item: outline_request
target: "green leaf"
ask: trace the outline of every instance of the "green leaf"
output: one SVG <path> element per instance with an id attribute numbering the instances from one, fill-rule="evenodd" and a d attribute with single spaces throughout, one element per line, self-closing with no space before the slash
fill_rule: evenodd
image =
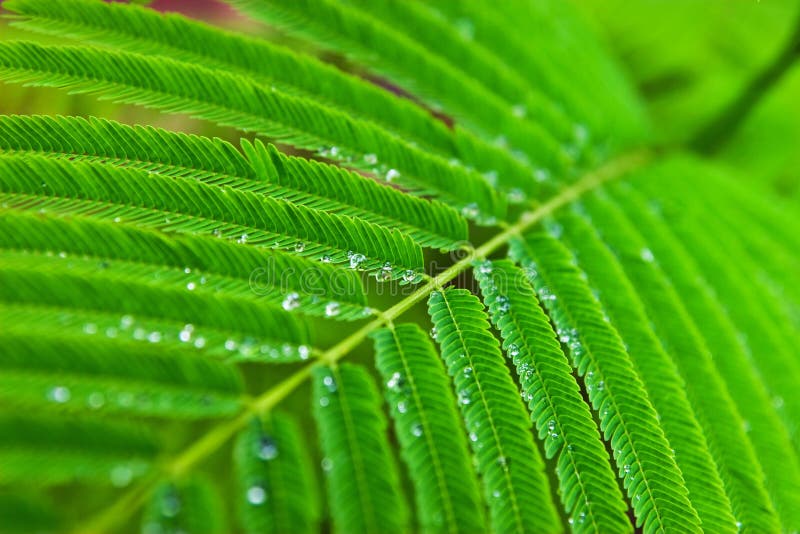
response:
<path id="1" fill-rule="evenodd" d="M 583 399 L 567 359 L 524 271 L 505 260 L 479 262 L 474 271 L 493 322 L 502 335 L 504 349 L 514 364 L 534 422 L 548 458 L 556 457 L 560 496 L 575 532 L 631 532 L 631 525 L 626 515 L 627 507 L 609 463 L 610 458 L 602 442 L 588 406 Z"/>
<path id="2" fill-rule="evenodd" d="M 309 99 L 290 95 L 239 76 L 165 58 L 82 47 L 45 46 L 21 42 L 0 42 L 0 80 L 41 86 L 68 87 L 74 92 L 94 94 L 104 99 L 153 107 L 169 113 L 183 113 L 247 131 L 268 135 L 300 147 L 316 150 L 335 148 L 337 159 L 358 163 L 372 153 L 390 169 L 395 169 L 396 181 L 421 193 L 432 193 L 479 220 L 489 221 L 505 216 L 505 206 L 481 175 L 458 165 L 451 165 L 443 158 L 429 154 L 376 126 Z"/>
<path id="3" fill-rule="evenodd" d="M 396 464 L 386 437 L 387 422 L 381 410 L 379 393 L 364 369 L 353 365 L 345 364 L 337 367 L 315 367 L 313 374 L 313 404 L 324 458 L 322 464 L 328 483 L 328 494 L 335 531 L 351 533 L 403 532 L 407 530 L 408 512 L 400 487 Z"/>
<path id="4" fill-rule="evenodd" d="M 189 351 L 164 350 L 152 343 L 147 345 L 118 342 L 101 336 L 71 335 L 58 331 L 26 329 L 22 324 L 14 323 L 0 332 L 0 399 L 5 406 L 23 409 L 42 409 L 78 413 L 96 412 L 170 418 L 204 418 L 230 415 L 240 408 L 242 387 L 240 375 L 236 370 L 217 362 L 198 358 Z"/>
<path id="5" fill-rule="evenodd" d="M 307 533 L 319 531 L 320 514 L 319 497 L 309 456 L 304 448 L 300 430 L 292 419 L 279 413 L 273 413 L 261 420 L 256 419 L 238 436 L 234 449 L 234 465 L 236 472 L 237 491 L 236 506 L 241 526 L 248 533 L 273 533 L 288 532 Z"/>
<path id="6" fill-rule="evenodd" d="M 560 531 L 561 527 L 551 501 L 549 484 L 544 474 L 544 464 L 530 434 L 531 422 L 505 364 L 497 341 L 490 333 L 488 319 L 478 298 L 464 290 L 450 288 L 432 293 L 428 302 L 428 308 L 435 330 L 435 336 L 441 347 L 442 355 L 457 392 L 462 415 L 465 421 L 484 486 L 484 491 L 490 510 L 493 530 L 505 532 Z"/>
<path id="7" fill-rule="evenodd" d="M 117 279 L 186 292 L 190 286 L 200 292 L 213 291 L 217 297 L 227 297 L 233 300 L 266 302 L 278 306 L 298 304 L 297 310 L 307 314 L 328 316 L 340 319 L 354 319 L 365 317 L 366 296 L 357 272 L 303 259 L 275 250 L 241 246 L 230 241 L 190 235 L 169 235 L 139 227 L 124 225 L 113 225 L 78 217 L 47 217 L 13 210 L 0 213 L 0 255 L 8 259 L 15 258 L 22 262 L 26 257 L 40 265 L 47 263 L 60 264 L 69 272 L 80 270 L 110 279 Z M 275 316 L 272 320 L 285 323 L 286 339 L 303 343 L 306 338 L 298 321 L 270 310 L 264 312 Z M 298 297 L 287 300 L 294 293 Z"/>
<path id="8" fill-rule="evenodd" d="M 141 528 L 142 534 L 179 534 L 183 532 L 202 534 L 220 534 L 225 531 L 224 506 L 221 496 L 208 479 L 201 477 L 194 477 L 186 481 L 166 483 L 158 487 L 144 511 Z"/>
<path id="9" fill-rule="evenodd" d="M 4 175 L 0 197 L 10 207 L 60 213 L 82 212 L 94 218 L 143 225 L 164 230 L 236 238 L 239 243 L 278 247 L 292 247 L 300 255 L 321 257 L 328 255 L 332 264 L 349 261 L 352 267 L 383 272 L 387 262 L 394 269 L 388 274 L 399 279 L 406 270 L 419 270 L 422 265 L 422 250 L 406 236 L 356 219 L 338 216 L 245 192 L 135 170 L 33 157 L 0 156 L 0 170 Z"/>
<path id="10" fill-rule="evenodd" d="M 3 413 L 0 418 L 0 484 L 6 485 L 16 483 L 31 487 L 80 482 L 109 486 L 122 487 L 148 473 L 155 463 L 158 447 L 155 436 L 143 428 L 127 423 L 78 419 L 61 415 L 57 417 L 26 414 L 15 414 Z"/>
<path id="11" fill-rule="evenodd" d="M 526 264 L 527 275 L 555 325 L 561 341 L 567 345 L 573 365 L 583 380 L 587 394 L 599 417 L 601 430 L 612 449 L 618 470 L 640 526 L 648 533 L 664 530 L 698 531 L 700 522 L 690 500 L 683 476 L 658 420 L 660 412 L 656 412 L 634 364 L 617 332 L 610 324 L 569 252 L 556 240 L 530 233 L 523 241 L 514 241 L 512 250 L 517 260 Z M 727 505 L 720 488 L 716 493 L 722 495 L 722 506 Z"/>
<path id="12" fill-rule="evenodd" d="M 677 291 L 682 282 L 670 280 L 656 262 L 645 241 L 612 201 L 596 196 L 587 198 L 586 209 L 607 244 L 616 255 L 628 278 L 636 289 L 648 314 L 654 321 L 656 334 L 670 353 L 685 382 L 686 392 L 698 421 L 703 429 L 732 505 L 737 521 L 754 529 L 768 531 L 780 530 L 778 519 L 764 486 L 764 475 L 751 444 L 746 435 L 743 422 L 729 391 L 712 362 L 713 355 L 706 344 L 699 327 L 691 318 Z M 697 298 L 696 294 L 686 299 Z"/>
<path id="13" fill-rule="evenodd" d="M 428 337 L 416 324 L 404 324 L 378 330 L 373 333 L 377 367 L 386 385 L 385 396 L 391 412 L 403 457 L 409 469 L 411 481 L 414 486 L 420 525 L 424 532 L 477 532 L 487 529 L 477 479 L 473 471 L 465 434 L 456 409 L 456 402 L 443 365 Z"/>

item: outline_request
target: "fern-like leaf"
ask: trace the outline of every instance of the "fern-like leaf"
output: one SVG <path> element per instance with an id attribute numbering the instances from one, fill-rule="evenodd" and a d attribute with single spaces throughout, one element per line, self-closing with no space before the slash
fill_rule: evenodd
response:
<path id="1" fill-rule="evenodd" d="M 658 423 L 658 416 L 649 399 L 645 388 L 616 330 L 610 326 L 587 284 L 574 264 L 571 255 L 556 241 L 548 238 L 539 239 L 533 233 L 523 241 L 513 242 L 512 251 L 518 261 L 526 264 L 527 275 L 555 324 L 562 342 L 568 345 L 573 365 L 583 378 L 590 401 L 599 415 L 601 429 L 611 445 L 618 468 L 640 526 L 648 533 L 674 529 L 684 530 L 699 530 L 700 521 L 689 499 L 683 476 L 671 452 L 670 445 Z M 726 504 L 723 493 L 721 503 Z"/>
<path id="2" fill-rule="evenodd" d="M 262 420 L 255 419 L 249 427 L 238 436 L 234 450 L 234 463 L 238 490 L 237 509 L 244 532 L 265 534 L 287 532 L 308 533 L 318 531 L 320 510 L 319 498 L 308 454 L 303 450 L 300 432 L 292 418 L 275 412 Z"/>
<path id="3" fill-rule="evenodd" d="M 390 177 L 416 191 L 434 194 L 458 207 L 471 217 L 486 221 L 505 216 L 505 205 L 482 176 L 461 166 L 451 165 L 443 158 L 428 154 L 378 127 L 306 98 L 289 95 L 248 80 L 243 77 L 169 59 L 122 52 L 101 51 L 87 47 L 51 47 L 21 42 L 0 43 L 0 79 L 12 82 L 68 88 L 75 92 L 95 94 L 104 99 L 153 107 L 169 113 L 185 113 L 221 124 L 278 138 L 298 146 L 315 150 L 327 149 L 329 154 L 356 164 L 364 161 L 364 156 L 373 154 L 394 172 Z"/>
<path id="4" fill-rule="evenodd" d="M 556 457 L 561 498 L 575 532 L 623 532 L 632 530 L 625 513 L 627 508 L 609 464 L 609 459 L 589 409 L 582 398 L 568 362 L 524 272 L 507 260 L 481 262 L 474 271 L 493 322 L 502 335 L 504 348 L 516 367 L 519 379 L 548 458 Z"/>
<path id="5" fill-rule="evenodd" d="M 162 484 L 154 493 L 143 513 L 141 529 L 143 534 L 178 534 L 182 532 L 195 532 L 203 534 L 221 534 L 224 530 L 224 510 L 221 496 L 208 479 L 197 476 L 188 480 Z"/>
<path id="6" fill-rule="evenodd" d="M 337 532 L 357 533 L 402 532 L 407 529 L 408 513 L 400 488 L 397 468 L 385 435 L 387 423 L 380 408 L 380 396 L 373 383 L 363 368 L 347 364 L 336 367 L 318 367 L 314 369 L 313 386 L 313 404 L 324 455 L 323 468 L 326 472 L 334 527 Z"/>
<path id="7" fill-rule="evenodd" d="M 40 416 L 2 414 L 0 418 L 0 484 L 22 483 L 27 486 L 46 486 L 80 481 L 109 486 L 123 487 L 147 473 L 154 465 L 158 451 L 158 444 L 153 434 L 142 427 L 126 424 L 78 419 L 64 416 Z"/>
<path id="8" fill-rule="evenodd" d="M 9 207 L 73 213 L 81 211 L 99 219 L 122 221 L 185 233 L 201 233 L 232 237 L 243 243 L 289 248 L 302 255 L 329 259 L 333 263 L 350 261 L 351 267 L 385 272 L 390 277 L 400 278 L 406 270 L 419 271 L 422 266 L 422 250 L 408 237 L 356 219 L 333 215 L 248 193 L 134 170 L 32 157 L 0 156 L 0 170 L 6 178 L 2 185 L 3 199 Z M 383 269 L 387 262 L 392 269 Z"/>
<path id="9" fill-rule="evenodd" d="M 455 399 L 442 363 L 427 335 L 417 325 L 406 324 L 379 330 L 374 333 L 376 365 L 386 384 L 386 399 L 389 404 L 404 458 L 409 467 L 414 486 L 421 527 L 426 532 L 478 532 L 486 529 L 482 502 L 477 481 L 473 473 L 465 435 L 458 417 Z"/>
<path id="10" fill-rule="evenodd" d="M 543 473 L 543 462 L 530 433 L 530 419 L 520 399 L 519 393 L 504 363 L 498 343 L 489 330 L 489 321 L 478 298 L 465 290 L 449 289 L 432 293 L 428 303 L 429 312 L 436 330 L 436 338 L 442 349 L 442 355 L 457 392 L 461 409 L 483 481 L 486 498 L 490 508 L 492 529 L 503 532 L 556 531 L 560 529 L 550 495 L 549 484 Z"/>

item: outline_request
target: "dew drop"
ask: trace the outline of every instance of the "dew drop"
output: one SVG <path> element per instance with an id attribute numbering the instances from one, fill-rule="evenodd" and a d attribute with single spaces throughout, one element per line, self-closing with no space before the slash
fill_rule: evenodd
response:
<path id="1" fill-rule="evenodd" d="M 206 343 L 206 341 L 204 337 L 201 336 L 196 338 L 194 342 L 194 346 L 197 348 L 201 348 L 205 347 Z"/>
<path id="2" fill-rule="evenodd" d="M 461 213 L 464 217 L 473 219 L 479 216 L 479 206 L 475 203 L 471 203 L 466 205 L 461 209 Z"/>
<path id="3" fill-rule="evenodd" d="M 331 301 L 326 305 L 325 310 L 325 316 L 329 317 L 333 317 L 339 315 L 341 308 L 339 302 Z"/>
<path id="4" fill-rule="evenodd" d="M 133 471 L 128 465 L 118 465 L 113 468 L 110 473 L 110 479 L 113 486 L 119 488 L 129 485 L 133 477 Z"/>
<path id="5" fill-rule="evenodd" d="M 469 366 L 468 366 L 464 368 L 463 372 L 464 376 L 469 377 L 473 374 L 473 368 Z"/>
<path id="6" fill-rule="evenodd" d="M 363 264 L 366 260 L 366 256 L 362 254 L 358 253 L 353 253 L 349 255 L 349 265 L 351 269 L 361 269 Z"/>
<path id="7" fill-rule="evenodd" d="M 224 348 L 229 351 L 234 351 L 236 350 L 238 345 L 235 340 L 231 339 L 227 339 L 224 344 Z"/>
<path id="8" fill-rule="evenodd" d="M 407 283 L 412 283 L 416 280 L 417 276 L 414 270 L 408 269 L 410 270 L 406 270 L 402 276 L 402 280 Z"/>
<path id="9" fill-rule="evenodd" d="M 194 291 L 196 288 L 196 283 L 194 282 L 188 282 L 186 286 L 187 290 L 192 291 Z"/>
<path id="10" fill-rule="evenodd" d="M 98 329 L 97 330 L 97 325 L 93 323 L 86 323 L 83 327 L 83 332 L 90 335 L 96 334 Z"/>
<path id="11" fill-rule="evenodd" d="M 321 407 L 325 407 L 329 406 L 330 402 L 329 398 L 324 396 L 319 398 L 319 404 Z"/>
<path id="12" fill-rule="evenodd" d="M 623 466 L 623 470 L 625 474 L 629 474 L 631 471 L 631 467 L 628 463 Z"/>
<path id="13" fill-rule="evenodd" d="M 520 352 L 519 347 L 515 344 L 510 344 L 508 347 L 508 352 L 509 356 L 514 357 L 518 356 Z"/>
<path id="14" fill-rule="evenodd" d="M 643 248 L 640 253 L 641 259 L 646 262 L 650 263 L 654 261 L 654 256 L 652 252 L 649 248 Z"/>
<path id="15" fill-rule="evenodd" d="M 499 313 L 504 314 L 508 312 L 510 308 L 510 303 L 508 297 L 502 295 L 498 295 L 495 301 L 496 306 Z"/>
<path id="16" fill-rule="evenodd" d="M 490 260 L 486 260 L 480 264 L 478 269 L 480 273 L 486 275 L 491 274 L 493 269 L 493 265 L 491 261 Z"/>
<path id="17" fill-rule="evenodd" d="M 365 154 L 363 158 L 365 163 L 369 165 L 376 165 L 378 161 L 377 155 L 372 153 L 367 153 L 369 154 Z"/>
<path id="18" fill-rule="evenodd" d="M 275 459 L 278 455 L 278 450 L 277 443 L 271 438 L 266 436 L 261 438 L 258 444 L 257 454 L 260 459 L 268 461 Z"/>
<path id="19" fill-rule="evenodd" d="M 389 389 L 395 392 L 399 392 L 403 388 L 404 380 L 402 376 L 399 372 L 394 372 L 386 384 Z"/>
<path id="20" fill-rule="evenodd" d="M 148 335 L 147 340 L 151 343 L 156 343 L 160 342 L 162 337 L 160 332 L 156 331 L 153 331 Z"/>
<path id="21" fill-rule="evenodd" d="M 458 400 L 460 404 L 464 405 L 468 405 L 471 403 L 471 399 L 468 392 L 464 391 L 460 391 L 458 394 Z"/>
<path id="22" fill-rule="evenodd" d="M 324 263 L 330 263 L 331 261 L 331 257 L 328 255 L 324 255 L 323 257 L 322 255 L 321 261 Z"/>
<path id="23" fill-rule="evenodd" d="M 328 391 L 332 393 L 337 391 L 337 385 L 333 377 L 333 376 L 328 375 L 323 378 L 323 384 L 328 390 Z"/>
<path id="24" fill-rule="evenodd" d="M 507 198 L 510 203 L 515 204 L 519 204 L 524 202 L 527 198 L 525 193 L 521 189 L 517 188 L 512 188 L 507 194 Z"/>
<path id="25" fill-rule="evenodd" d="M 469 435 L 469 439 L 473 442 L 477 442 L 478 438 L 478 437 L 477 433 L 473 432 L 470 432 Z"/>
<path id="26" fill-rule="evenodd" d="M 411 430 L 412 434 L 416 437 L 421 437 L 423 433 L 423 428 L 421 424 L 415 424 L 412 428 Z"/>
<path id="27" fill-rule="evenodd" d="M 301 360 L 306 360 L 309 358 L 310 354 L 311 351 L 309 347 L 305 345 L 302 345 L 298 346 L 298 354 Z"/>
<path id="28" fill-rule="evenodd" d="M 133 325 L 134 320 L 132 316 L 128 315 L 124 315 L 120 320 L 120 324 L 121 328 L 126 329 Z"/>
<path id="29" fill-rule="evenodd" d="M 400 176 L 400 172 L 395 169 L 389 169 L 385 175 L 385 179 L 387 182 L 391 182 Z"/>
<path id="30" fill-rule="evenodd" d="M 399 413 L 403 414 L 407 412 L 407 406 L 406 402 L 402 401 L 398 402 L 397 407 Z"/>
<path id="31" fill-rule="evenodd" d="M 521 104 L 517 104 L 512 107 L 512 114 L 517 118 L 525 118 L 527 114 L 527 109 L 525 105 Z"/>
<path id="32" fill-rule="evenodd" d="M 95 410 L 99 409 L 103 407 L 105 403 L 105 397 L 103 393 L 97 392 L 92 392 L 87 398 L 87 404 L 89 408 Z"/>
<path id="33" fill-rule="evenodd" d="M 247 499 L 250 504 L 257 506 L 263 504 L 266 500 L 266 492 L 263 487 L 259 486 L 251 486 L 247 491 Z"/>
<path id="34" fill-rule="evenodd" d="M 305 251 L 306 246 L 303 242 L 299 242 L 294 245 L 294 251 L 297 253 L 301 253 Z"/>
<path id="35" fill-rule="evenodd" d="M 284 310 L 289 311 L 296 309 L 300 306 L 300 295 L 296 292 L 292 292 L 287 295 L 282 302 L 282 306 Z"/>
<path id="36" fill-rule="evenodd" d="M 321 467 L 325 472 L 329 472 L 333 469 L 334 465 L 333 461 L 329 458 L 323 458 L 321 462 Z"/>
<path id="37" fill-rule="evenodd" d="M 429 333 L 430 335 L 430 336 L 433 340 L 437 340 L 438 331 L 436 327 L 432 327 Z"/>
<path id="38" fill-rule="evenodd" d="M 496 499 L 501 497 L 501 492 L 498 490 L 494 490 L 492 493 L 493 498 L 497 498 Z"/>
<path id="39" fill-rule="evenodd" d="M 240 244 L 244 244 L 247 242 L 248 238 L 248 234 L 244 233 L 235 241 Z"/>
<path id="40" fill-rule="evenodd" d="M 53 401 L 57 403 L 65 403 L 69 401 L 71 397 L 71 392 L 67 387 L 63 386 L 56 386 L 51 389 L 49 393 L 49 398 Z"/>

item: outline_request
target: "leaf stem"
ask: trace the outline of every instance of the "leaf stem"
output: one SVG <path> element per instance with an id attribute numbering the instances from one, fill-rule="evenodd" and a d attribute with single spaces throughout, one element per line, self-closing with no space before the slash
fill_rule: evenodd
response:
<path id="1" fill-rule="evenodd" d="M 756 106 L 776 83 L 777 84 L 800 56 L 800 15 L 799 13 L 794 29 L 783 48 L 769 64 L 751 80 L 749 84 L 717 117 L 712 120 L 698 132 L 689 144 L 693 149 L 704 154 L 713 154 L 722 148 L 732 137 Z"/>
<path id="2" fill-rule="evenodd" d="M 305 366 L 248 403 L 239 415 L 213 428 L 176 456 L 163 462 L 159 470 L 141 480 L 117 501 L 79 527 L 80 532 L 102 533 L 112 531 L 114 527 L 128 518 L 144 503 L 161 480 L 166 477 L 179 478 L 221 447 L 254 417 L 267 413 L 310 377 L 312 369 L 318 365 L 333 365 L 348 354 L 367 338 L 370 333 L 393 321 L 437 289 L 441 288 L 471 266 L 474 261 L 488 257 L 502 247 L 512 238 L 528 229 L 552 213 L 605 183 L 647 163 L 652 159 L 653 153 L 649 150 L 638 150 L 619 157 L 588 173 L 547 201 L 524 213 L 515 224 L 509 226 L 476 249 L 470 249 L 468 255 L 431 279 L 411 294 L 320 355 L 318 360 Z"/>

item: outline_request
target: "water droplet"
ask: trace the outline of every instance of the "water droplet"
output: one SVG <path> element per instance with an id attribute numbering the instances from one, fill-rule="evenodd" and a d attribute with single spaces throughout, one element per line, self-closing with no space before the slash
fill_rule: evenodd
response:
<path id="1" fill-rule="evenodd" d="M 282 302 L 282 306 L 284 310 L 289 311 L 296 309 L 300 306 L 300 297 L 297 292 L 293 292 L 288 294 Z"/>
<path id="2" fill-rule="evenodd" d="M 628 463 L 623 466 L 623 470 L 625 474 L 629 474 L 631 471 L 631 467 Z"/>
<path id="3" fill-rule="evenodd" d="M 484 177 L 488 183 L 494 187 L 497 185 L 498 179 L 498 175 L 497 171 L 493 170 L 483 174 Z"/>
<path id="4" fill-rule="evenodd" d="M 366 260 L 366 256 L 362 254 L 358 253 L 351 253 L 353 254 L 348 254 L 349 258 L 349 265 L 351 269 L 361 269 L 363 264 Z"/>
<path id="5" fill-rule="evenodd" d="M 507 461 L 506 457 L 501 455 L 502 456 L 498 456 L 497 460 L 497 464 L 501 466 L 505 466 L 507 465 Z"/>
<path id="6" fill-rule="evenodd" d="M 504 314 L 508 312 L 510 308 L 510 303 L 509 298 L 503 295 L 498 295 L 495 300 L 495 304 L 499 313 Z"/>
<path id="7" fill-rule="evenodd" d="M 478 438 L 478 437 L 477 433 L 473 432 L 470 432 L 469 435 L 469 439 L 473 442 L 477 442 Z"/>
<path id="8" fill-rule="evenodd" d="M 298 354 L 301 360 L 306 360 L 309 358 L 311 350 L 308 346 L 304 345 L 300 345 L 299 347 L 298 345 Z"/>
<path id="9" fill-rule="evenodd" d="M 51 389 L 49 393 L 49 398 L 53 401 L 57 403 L 65 403 L 69 401 L 71 397 L 71 392 L 67 387 L 61 386 L 56 386 Z"/>
<path id="10" fill-rule="evenodd" d="M 463 372 L 464 376 L 468 377 L 472 375 L 473 371 L 473 368 L 469 366 L 468 366 L 464 368 Z"/>
<path id="11" fill-rule="evenodd" d="M 214 235 L 216 237 L 221 237 L 222 233 L 221 229 L 220 228 L 216 228 L 212 230 L 212 235 Z"/>
<path id="12" fill-rule="evenodd" d="M 784 404 L 784 400 L 781 396 L 777 396 L 773 398 L 773 405 L 776 409 L 780 409 L 783 408 Z"/>
<path id="13" fill-rule="evenodd" d="M 133 324 L 134 320 L 132 316 L 128 315 L 124 315 L 120 320 L 120 324 L 121 328 L 126 329 L 130 327 Z"/>
<path id="14" fill-rule="evenodd" d="M 260 459 L 268 461 L 274 459 L 278 456 L 278 448 L 276 443 L 271 437 L 264 436 L 259 441 L 257 450 L 257 454 Z"/>
<path id="15" fill-rule="evenodd" d="M 225 349 L 229 351 L 234 351 L 237 349 L 238 345 L 236 341 L 232 339 L 227 339 L 224 344 Z"/>
<path id="16" fill-rule="evenodd" d="M 551 173 L 546 169 L 536 169 L 533 173 L 534 179 L 538 182 L 544 182 L 549 181 L 551 177 Z"/>
<path id="17" fill-rule="evenodd" d="M 393 168 L 388 170 L 385 176 L 385 180 L 388 182 L 392 182 L 392 181 L 400 176 L 400 172 Z"/>
<path id="18" fill-rule="evenodd" d="M 436 327 L 435 326 L 429 331 L 430 336 L 433 340 L 437 340 L 438 331 Z"/>
<path id="19" fill-rule="evenodd" d="M 525 118 L 527 114 L 527 109 L 525 105 L 521 104 L 517 104 L 512 107 L 512 114 L 517 118 Z"/>
<path id="20" fill-rule="evenodd" d="M 192 272 L 190 267 L 185 267 L 184 269 L 184 273 L 186 274 L 190 274 Z"/>
<path id="21" fill-rule="evenodd" d="M 468 405 L 471 403 L 471 399 L 468 392 L 464 391 L 460 391 L 458 394 L 458 400 L 460 404 L 464 405 Z"/>
<path id="22" fill-rule="evenodd" d="M 519 347 L 515 344 L 510 344 L 508 347 L 508 352 L 509 356 L 514 357 L 518 356 L 520 352 L 520 351 Z"/>
<path id="23" fill-rule="evenodd" d="M 124 464 L 113 467 L 110 473 L 110 478 L 111 482 L 114 487 L 125 487 L 131 483 L 133 476 L 133 470 L 127 465 Z"/>
<path id="24" fill-rule="evenodd" d="M 331 257 L 328 255 L 324 255 L 323 257 L 322 255 L 321 261 L 324 263 L 330 263 L 331 261 Z"/>
<path id="25" fill-rule="evenodd" d="M 491 274 L 493 269 L 493 265 L 491 261 L 490 260 L 486 260 L 486 261 L 480 263 L 478 270 L 479 270 L 479 273 L 486 275 Z"/>
<path id="26" fill-rule="evenodd" d="M 247 491 L 247 499 L 249 503 L 255 506 L 261 505 L 265 502 L 267 497 L 266 492 L 263 487 L 259 486 L 251 486 Z"/>
<path id="27" fill-rule="evenodd" d="M 479 216 L 479 206 L 475 203 L 471 203 L 466 205 L 461 209 L 461 213 L 464 217 L 473 219 Z"/>
<path id="28" fill-rule="evenodd" d="M 402 401 L 399 401 L 397 405 L 398 412 L 402 414 L 407 412 L 407 406 L 406 402 Z"/>
<path id="29" fill-rule="evenodd" d="M 399 372 L 394 372 L 386 384 L 390 390 L 397 392 L 401 391 L 404 384 L 404 380 L 402 376 Z"/>
<path id="30" fill-rule="evenodd" d="M 97 325 L 93 323 L 86 323 L 83 327 L 83 332 L 87 334 L 92 335 L 97 333 Z"/>
<path id="31" fill-rule="evenodd" d="M 161 341 L 161 333 L 157 331 L 153 331 L 148 335 L 147 340 L 151 343 L 157 343 Z"/>
<path id="32" fill-rule="evenodd" d="M 421 424 L 415 424 L 412 428 L 411 430 L 412 434 L 416 437 L 418 437 L 422 436 L 423 432 L 423 428 Z"/>
<path id="33" fill-rule="evenodd" d="M 375 276 L 378 281 L 384 282 L 390 280 L 392 276 L 393 269 L 390 263 L 386 262 L 382 267 L 381 270 L 376 273 Z"/>
<path id="34" fill-rule="evenodd" d="M 194 328 L 192 324 L 186 324 L 183 328 L 179 333 L 179 337 L 180 341 L 185 342 L 190 342 L 191 338 Z"/>
<path id="35" fill-rule="evenodd" d="M 407 283 L 412 283 L 416 280 L 417 276 L 417 275 L 414 270 L 408 269 L 410 270 L 407 270 L 403 273 L 402 280 Z"/>
<path id="36" fill-rule="evenodd" d="M 331 301 L 326 305 L 325 310 L 325 315 L 328 317 L 332 317 L 337 316 L 340 312 L 341 308 L 339 302 Z"/>
<path id="37" fill-rule="evenodd" d="M 112 220 L 116 223 L 117 223 L 121 222 L 121 218 L 120 217 L 116 217 Z"/>
<path id="38" fill-rule="evenodd" d="M 192 291 L 194 291 L 196 288 L 196 283 L 194 282 L 188 282 L 186 286 L 187 290 Z"/>
<path id="39" fill-rule="evenodd" d="M 571 525 L 575 524 L 574 523 L 574 519 L 573 517 L 569 517 L 568 519 L 568 523 Z"/>
<path id="40" fill-rule="evenodd" d="M 333 469 L 334 465 L 333 461 L 329 458 L 323 458 L 321 462 L 321 467 L 325 472 L 329 472 Z"/>
<path id="41" fill-rule="evenodd" d="M 333 393 L 337 391 L 337 385 L 333 377 L 333 376 L 328 375 L 323 378 L 323 385 L 325 385 L 328 390 Z"/>
<path id="42" fill-rule="evenodd" d="M 244 233 L 235 241 L 240 244 L 244 244 L 247 242 L 248 238 L 248 234 Z"/>
<path id="43" fill-rule="evenodd" d="M 329 406 L 330 402 L 329 398 L 324 396 L 319 398 L 319 404 L 321 407 L 325 407 Z"/>
<path id="44" fill-rule="evenodd" d="M 643 248 L 640 253 L 641 259 L 645 261 L 646 262 L 650 263 L 654 261 L 654 256 L 652 252 L 649 248 Z"/>
<path id="45" fill-rule="evenodd" d="M 105 397 L 103 393 L 97 392 L 92 392 L 87 398 L 87 404 L 89 408 L 94 409 L 99 409 L 103 407 L 105 403 Z"/>
<path id="46" fill-rule="evenodd" d="M 365 163 L 369 165 L 376 165 L 378 162 L 377 154 L 369 153 L 365 154 L 363 158 Z"/>
<path id="47" fill-rule="evenodd" d="M 459 18 L 454 23 L 456 28 L 463 38 L 467 40 L 472 40 L 474 37 L 474 33 L 475 31 L 473 22 L 469 19 L 463 18 Z"/>
<path id="48" fill-rule="evenodd" d="M 494 490 L 492 493 L 493 498 L 500 498 L 501 496 L 501 492 L 498 490 Z"/>
<path id="49" fill-rule="evenodd" d="M 201 336 L 196 338 L 194 342 L 194 346 L 197 348 L 202 348 L 205 346 L 206 342 L 205 338 Z"/>

